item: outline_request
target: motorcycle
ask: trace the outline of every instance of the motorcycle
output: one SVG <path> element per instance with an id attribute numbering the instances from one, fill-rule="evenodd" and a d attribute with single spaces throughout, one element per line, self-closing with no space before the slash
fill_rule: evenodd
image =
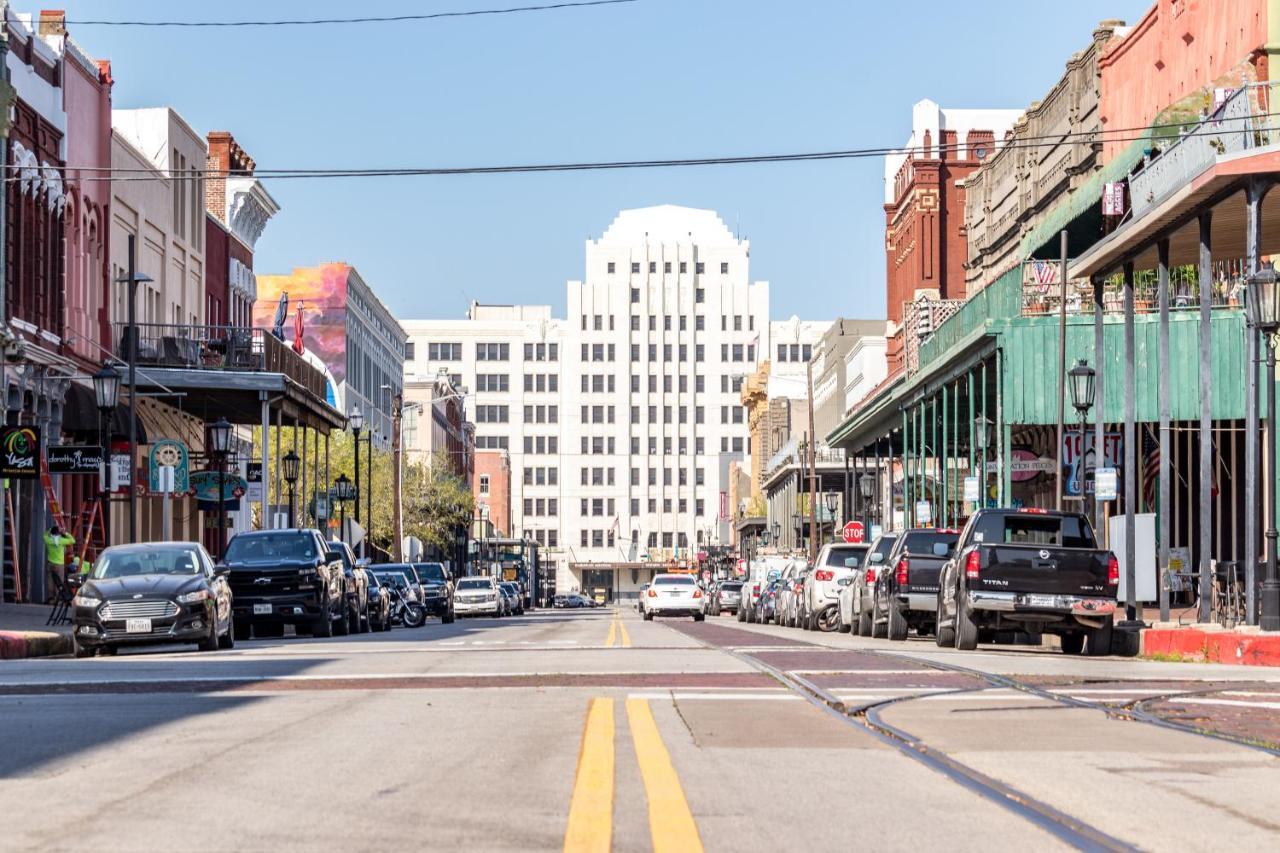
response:
<path id="1" fill-rule="evenodd" d="M 425 623 L 427 616 L 425 607 L 420 603 L 408 600 L 402 591 L 393 584 L 387 584 L 391 597 L 391 616 L 393 623 L 398 622 L 408 628 L 419 628 Z"/>

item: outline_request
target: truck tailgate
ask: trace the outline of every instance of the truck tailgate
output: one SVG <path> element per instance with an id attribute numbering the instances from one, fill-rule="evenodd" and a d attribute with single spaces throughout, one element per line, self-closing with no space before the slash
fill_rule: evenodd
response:
<path id="1" fill-rule="evenodd" d="M 977 588 L 1013 592 L 1087 596 L 1114 595 L 1114 589 L 1107 584 L 1109 552 L 1102 550 L 1003 544 L 981 546 L 982 568 Z"/>
<path id="2" fill-rule="evenodd" d="M 926 556 L 908 556 L 908 583 L 901 591 L 905 593 L 928 594 L 936 593 L 938 589 L 940 572 L 947 558 Z"/>

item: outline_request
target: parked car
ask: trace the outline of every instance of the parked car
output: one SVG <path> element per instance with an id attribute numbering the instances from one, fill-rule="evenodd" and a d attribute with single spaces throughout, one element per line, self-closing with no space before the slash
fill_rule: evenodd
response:
<path id="1" fill-rule="evenodd" d="M 459 616 L 488 615 L 497 617 L 503 614 L 503 595 L 495 578 L 482 576 L 459 578 L 455 586 L 455 614 Z"/>
<path id="2" fill-rule="evenodd" d="M 796 558 L 784 555 L 767 555 L 751 560 L 748 566 L 747 577 L 744 582 L 739 621 L 751 622 L 755 621 L 759 596 L 770 582 L 796 561 Z"/>
<path id="3" fill-rule="evenodd" d="M 499 589 L 503 592 L 506 606 L 506 615 L 522 615 L 524 612 L 523 599 L 517 584 L 510 582 L 499 582 Z"/>
<path id="4" fill-rule="evenodd" d="M 827 543 L 819 551 L 813 571 L 806 576 L 802 595 L 804 618 L 801 626 L 807 630 L 834 630 L 839 626 L 838 611 L 841 580 L 852 577 L 862 568 L 871 546 L 861 543 Z"/>
<path id="5" fill-rule="evenodd" d="M 344 572 L 341 555 L 329 549 L 321 533 L 314 529 L 275 529 L 243 532 L 235 535 L 228 544 L 224 561 L 229 569 L 228 578 L 233 596 L 236 639 L 248 639 L 251 631 L 257 636 L 283 637 L 284 625 L 292 625 L 297 633 L 310 633 L 319 637 L 348 634 L 350 627 Z"/>
<path id="6" fill-rule="evenodd" d="M 327 544 L 330 551 L 336 551 L 342 558 L 350 625 L 352 632 L 361 633 L 369 630 L 368 597 L 368 574 L 366 569 L 369 564 L 368 559 L 357 559 L 349 546 L 343 541 L 329 541 Z"/>
<path id="7" fill-rule="evenodd" d="M 637 598 L 636 607 L 637 612 L 643 614 L 644 610 L 644 604 L 646 596 L 646 593 L 650 585 L 649 582 L 641 585 Z"/>
<path id="8" fill-rule="evenodd" d="M 420 582 L 423 595 L 422 601 L 429 615 L 438 616 L 445 625 L 454 622 L 454 583 L 443 563 L 435 562 L 419 562 L 412 565 Z"/>
<path id="9" fill-rule="evenodd" d="M 1110 654 L 1120 564 L 1112 552 L 1098 548 L 1088 517 L 1078 513 L 1031 509 L 983 509 L 972 515 L 959 539 L 954 557 L 942 568 L 936 600 L 938 626 L 936 643 L 968 650 L 976 647 L 980 632 L 1014 629 L 1027 634 L 1051 633 L 1059 636 L 1064 653 L 1079 654 L 1087 648 L 1089 655 Z"/>
<path id="10" fill-rule="evenodd" d="M 728 612 L 736 615 L 741 604 L 742 590 L 744 585 L 742 581 L 725 581 L 717 586 L 716 595 L 718 612 Z"/>
<path id="11" fill-rule="evenodd" d="M 805 576 L 810 569 L 805 561 L 795 561 L 781 576 L 781 584 L 778 589 L 777 598 L 777 612 L 776 617 L 778 624 L 788 627 L 798 627 L 799 606 Z"/>
<path id="12" fill-rule="evenodd" d="M 873 621 L 873 633 L 897 641 L 905 640 L 911 628 L 923 634 L 933 630 L 935 625 L 939 576 L 942 566 L 950 558 L 959 539 L 959 531 L 948 528 L 919 528 L 905 531 L 895 545 L 885 570 L 880 573 L 875 586 Z"/>
<path id="13" fill-rule="evenodd" d="M 368 588 L 369 621 L 370 629 L 374 631 L 389 631 L 392 627 L 391 600 L 386 587 L 375 572 L 367 572 Z"/>
<path id="14" fill-rule="evenodd" d="M 862 636 L 872 636 L 872 612 L 875 583 L 879 573 L 883 568 L 897 538 L 897 533 L 883 534 L 872 541 L 865 559 L 863 569 L 846 578 L 840 592 L 840 631 L 854 631 Z"/>
<path id="15" fill-rule="evenodd" d="M 199 543 L 163 542 L 114 546 L 103 550 L 73 600 L 73 649 L 76 657 L 90 657 L 99 651 L 112 655 L 119 646 L 165 643 L 195 643 L 202 652 L 233 647 L 235 636 L 233 597 L 224 566 L 216 566 Z"/>
<path id="16" fill-rule="evenodd" d="M 644 620 L 651 621 L 656 615 L 667 615 L 692 616 L 695 621 L 703 621 L 705 617 L 705 594 L 694 577 L 688 574 L 671 574 L 663 573 L 655 576 L 646 594 L 647 600 L 645 605 Z"/>
<path id="17" fill-rule="evenodd" d="M 419 605 L 416 589 L 416 583 L 405 572 L 402 564 L 373 564 L 369 570 L 369 574 L 376 577 L 382 586 L 384 594 L 389 598 L 389 608 L 393 624 L 401 617 L 395 592 L 408 603 Z"/>
<path id="18" fill-rule="evenodd" d="M 775 576 L 772 580 L 768 581 L 757 598 L 754 613 L 750 620 L 762 624 L 767 624 L 772 621 L 777 621 L 777 609 L 780 592 L 783 582 L 780 576 Z"/>

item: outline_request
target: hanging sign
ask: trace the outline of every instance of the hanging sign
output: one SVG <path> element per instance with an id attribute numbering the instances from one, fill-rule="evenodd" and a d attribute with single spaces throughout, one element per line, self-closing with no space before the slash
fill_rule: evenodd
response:
<path id="1" fill-rule="evenodd" d="M 927 501 L 918 501 L 915 506 L 916 508 L 916 521 L 919 526 L 930 526 L 932 522 L 931 504 Z"/>
<path id="2" fill-rule="evenodd" d="M 1116 500 L 1118 496 L 1117 475 L 1117 468 L 1097 468 L 1095 477 L 1096 487 L 1095 495 L 1096 499 L 1105 501 Z"/>
<path id="3" fill-rule="evenodd" d="M 17 479 L 34 479 L 37 475 L 37 465 L 40 454 L 40 431 L 38 427 L 30 426 L 7 426 L 0 429 L 0 476 Z"/>
<path id="4" fill-rule="evenodd" d="M 50 473 L 63 474 L 85 474 L 98 475 L 104 460 L 104 455 L 102 446 L 50 446 L 46 452 L 46 458 Z"/>
<path id="5" fill-rule="evenodd" d="M 165 438 L 158 440 L 151 445 L 148 457 L 148 488 L 151 493 L 160 494 L 167 492 L 185 493 L 190 489 L 189 476 L 189 459 L 187 446 L 180 441 Z M 162 482 L 160 470 L 164 467 L 173 467 L 173 479 L 171 488 L 165 489 L 166 483 Z"/>
<path id="6" fill-rule="evenodd" d="M 194 491 L 200 510 L 217 510 L 220 501 L 219 494 L 220 478 L 222 483 L 221 502 L 227 511 L 233 511 L 239 508 L 239 501 L 247 492 L 247 484 L 244 479 L 232 472 L 221 474 L 216 471 L 203 470 L 189 473 L 190 486 Z"/>
<path id="7" fill-rule="evenodd" d="M 979 477 L 975 476 L 968 476 L 964 478 L 964 500 L 970 502 L 977 502 L 981 500 L 981 493 Z"/>
<path id="8" fill-rule="evenodd" d="M 1102 200 L 1102 212 L 1104 216 L 1123 216 L 1126 211 L 1126 198 L 1127 182 L 1110 182 L 1105 184 Z"/>
<path id="9" fill-rule="evenodd" d="M 1091 494 L 1094 490 L 1094 472 L 1096 467 L 1121 468 L 1123 444 L 1123 434 L 1117 430 L 1104 433 L 1102 460 L 1097 460 L 1096 435 L 1093 429 L 1087 429 L 1082 440 L 1080 430 L 1076 428 L 1064 431 L 1062 452 L 1064 495 L 1078 497 L 1082 494 Z"/>
<path id="10" fill-rule="evenodd" d="M 258 462 L 247 462 L 246 473 L 247 488 L 245 498 L 251 502 L 260 502 L 263 500 L 262 463 Z"/>

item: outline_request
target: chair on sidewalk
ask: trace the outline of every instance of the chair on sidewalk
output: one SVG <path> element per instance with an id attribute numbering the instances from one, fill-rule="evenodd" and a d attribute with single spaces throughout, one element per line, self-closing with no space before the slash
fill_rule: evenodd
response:
<path id="1" fill-rule="evenodd" d="M 53 580 L 55 594 L 52 609 L 46 621 L 46 626 L 54 626 L 71 623 L 70 610 L 78 585 L 74 583 L 55 576 Z"/>

